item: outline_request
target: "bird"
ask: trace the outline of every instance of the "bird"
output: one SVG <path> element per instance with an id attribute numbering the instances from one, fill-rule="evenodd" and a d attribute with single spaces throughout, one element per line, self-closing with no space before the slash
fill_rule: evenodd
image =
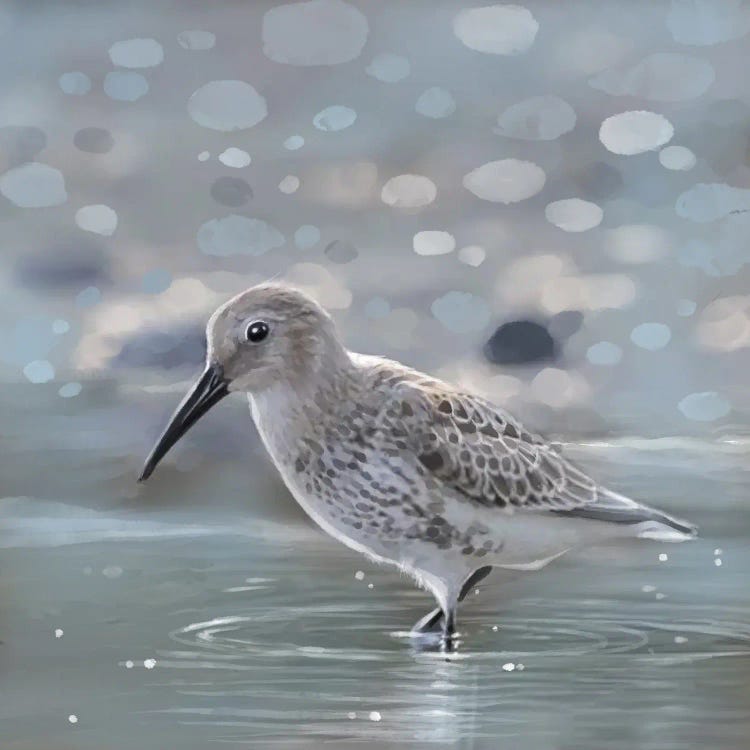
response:
<path id="1" fill-rule="evenodd" d="M 395 565 L 433 595 L 437 605 L 418 621 L 411 632 L 434 635 L 447 652 L 457 646 L 456 615 L 459 601 L 494 569 L 537 570 L 575 547 L 629 537 L 677 542 L 695 538 L 697 527 L 603 487 L 563 455 L 559 446 L 526 429 L 516 418 L 487 399 L 390 359 L 348 351 L 327 311 L 304 291 L 277 282 L 253 286 L 220 306 L 209 319 L 206 330 L 207 348 L 205 370 L 183 399 L 145 461 L 139 481 L 147 480 L 166 453 L 199 418 L 231 392 L 245 393 L 260 437 L 291 495 L 320 528 L 350 548 L 375 561 Z"/>

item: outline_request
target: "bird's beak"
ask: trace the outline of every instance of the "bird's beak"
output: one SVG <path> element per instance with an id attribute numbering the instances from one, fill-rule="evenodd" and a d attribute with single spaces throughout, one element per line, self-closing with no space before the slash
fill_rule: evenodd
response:
<path id="1" fill-rule="evenodd" d="M 147 458 L 138 481 L 144 481 L 148 479 L 162 458 L 189 428 L 206 412 L 228 394 L 228 386 L 229 382 L 224 376 L 222 367 L 217 364 L 209 364 L 199 379 L 190 390 L 176 410 L 170 421 Z"/>

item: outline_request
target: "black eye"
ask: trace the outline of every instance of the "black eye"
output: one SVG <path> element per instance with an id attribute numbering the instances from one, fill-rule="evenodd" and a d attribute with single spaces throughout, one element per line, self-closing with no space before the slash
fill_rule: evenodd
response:
<path id="1" fill-rule="evenodd" d="M 268 335 L 270 330 L 268 324 L 263 321 L 255 321 L 248 325 L 246 332 L 246 338 L 249 342 L 258 343 L 264 340 Z"/>

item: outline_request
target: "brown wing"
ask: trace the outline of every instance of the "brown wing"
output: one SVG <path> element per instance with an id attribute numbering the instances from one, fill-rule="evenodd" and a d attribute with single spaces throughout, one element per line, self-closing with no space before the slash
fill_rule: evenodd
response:
<path id="1" fill-rule="evenodd" d="M 446 389 L 438 381 L 426 381 L 419 383 L 401 383 L 396 401 L 387 408 L 384 426 L 407 438 L 421 465 L 439 480 L 476 502 L 508 509 L 517 508 L 553 510 L 570 510 L 596 502 L 599 496 L 596 483 L 562 457 L 541 438 L 526 431 L 513 417 L 484 399 Z"/>

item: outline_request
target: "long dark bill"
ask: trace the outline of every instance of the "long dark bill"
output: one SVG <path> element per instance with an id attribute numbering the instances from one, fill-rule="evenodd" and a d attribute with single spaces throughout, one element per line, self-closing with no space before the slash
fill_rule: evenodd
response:
<path id="1" fill-rule="evenodd" d="M 160 461 L 171 448 L 201 416 L 228 394 L 228 381 L 224 378 L 222 368 L 218 365 L 209 365 L 182 401 L 173 415 L 170 421 L 147 458 L 138 481 L 144 481 L 148 479 Z"/>

